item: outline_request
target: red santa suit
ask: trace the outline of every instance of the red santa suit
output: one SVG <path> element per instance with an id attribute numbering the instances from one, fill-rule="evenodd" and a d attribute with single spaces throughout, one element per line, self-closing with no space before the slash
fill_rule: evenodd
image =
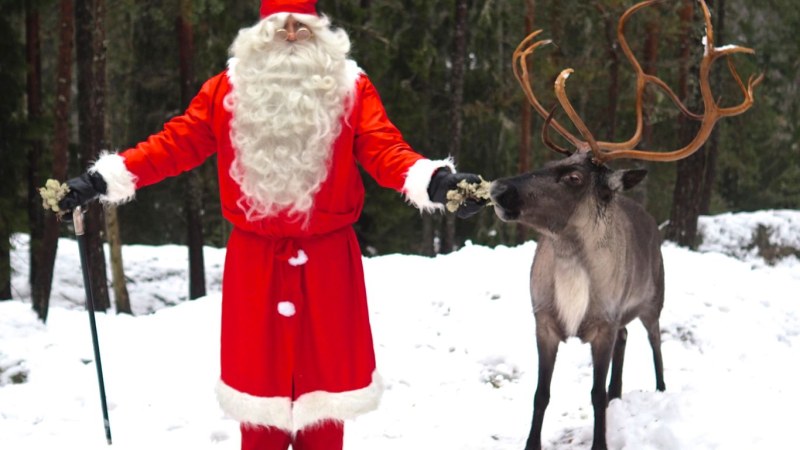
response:
<path id="1" fill-rule="evenodd" d="M 388 118 L 375 87 L 352 61 L 348 63 L 352 104 L 341 119 L 341 131 L 332 143 L 329 168 L 305 221 L 284 213 L 249 221 L 240 201 L 243 196 L 240 186 L 230 175 L 236 152 L 231 140 L 231 113 L 222 104 L 232 85 L 228 70 L 206 81 L 184 114 L 169 121 L 161 132 L 121 154 L 104 154 L 93 167 L 106 181 L 109 189 L 102 200 L 118 203 L 132 199 L 135 190 L 196 167 L 211 155 L 217 154 L 222 214 L 234 227 L 227 246 L 222 295 L 221 378 L 216 392 L 224 412 L 243 423 L 274 427 L 293 432 L 327 420 L 345 420 L 376 408 L 383 388 L 376 367 L 368 314 L 360 248 L 352 227 L 360 216 L 365 198 L 359 165 L 381 185 L 402 192 L 408 201 L 422 210 L 441 209 L 441 205 L 431 202 L 426 191 L 432 174 L 440 167 L 452 166 L 451 161 L 431 161 L 412 150 Z"/>

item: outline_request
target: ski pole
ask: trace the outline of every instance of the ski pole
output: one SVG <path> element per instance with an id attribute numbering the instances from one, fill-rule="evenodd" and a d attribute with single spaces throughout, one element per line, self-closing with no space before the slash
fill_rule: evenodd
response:
<path id="1" fill-rule="evenodd" d="M 101 404 L 104 420 L 105 435 L 108 445 L 112 445 L 111 431 L 105 392 L 104 382 L 97 330 L 95 318 L 95 308 L 92 290 L 91 277 L 90 271 L 88 265 L 89 261 L 85 233 L 83 217 L 83 210 L 81 206 L 74 208 L 73 215 L 73 219 L 74 229 L 78 243 L 82 271 L 86 296 L 86 306 L 89 314 L 95 361 L 99 386 Z"/>

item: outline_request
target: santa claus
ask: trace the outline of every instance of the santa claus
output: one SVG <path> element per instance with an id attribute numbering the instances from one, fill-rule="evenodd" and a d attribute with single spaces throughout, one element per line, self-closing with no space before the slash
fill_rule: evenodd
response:
<path id="1" fill-rule="evenodd" d="M 213 154 L 217 154 L 222 213 L 234 226 L 228 242 L 222 290 L 221 375 L 216 392 L 223 411 L 241 423 L 242 449 L 342 449 L 344 421 L 376 408 L 382 392 L 381 379 L 376 369 L 359 245 L 352 227 L 362 211 L 364 194 L 359 165 L 381 185 L 401 192 L 410 203 L 424 211 L 442 210 L 447 192 L 462 180 L 479 182 L 477 175 L 456 173 L 450 160 L 429 160 L 412 150 L 388 118 L 373 83 L 349 56 L 350 42 L 346 32 L 332 27 L 328 17 L 317 13 L 315 0 L 263 0 L 259 23 L 241 30 L 231 46 L 228 69 L 205 83 L 184 114 L 169 121 L 161 132 L 125 152 L 103 154 L 84 175 L 67 181 L 71 191 L 59 204 L 66 211 L 95 199 L 118 204 L 132 199 L 138 189 L 196 167 Z M 480 200 L 462 204 L 458 214 L 464 218 L 480 210 Z"/>

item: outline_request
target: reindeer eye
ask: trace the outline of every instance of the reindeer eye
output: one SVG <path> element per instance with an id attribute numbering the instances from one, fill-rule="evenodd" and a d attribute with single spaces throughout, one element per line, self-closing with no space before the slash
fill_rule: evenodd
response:
<path id="1" fill-rule="evenodd" d="M 562 179 L 563 180 L 570 185 L 575 186 L 579 186 L 583 184 L 583 174 L 577 171 L 573 171 L 566 174 Z"/>

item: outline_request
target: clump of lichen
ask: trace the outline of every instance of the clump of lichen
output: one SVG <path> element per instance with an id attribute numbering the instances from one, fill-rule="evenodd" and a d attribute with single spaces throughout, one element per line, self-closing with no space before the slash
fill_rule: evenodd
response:
<path id="1" fill-rule="evenodd" d="M 45 184 L 46 185 L 38 190 L 43 201 L 42 205 L 45 210 L 50 210 L 56 213 L 63 214 L 58 205 L 60 200 L 64 198 L 69 191 L 68 185 L 53 179 L 48 179 Z"/>
<path id="2" fill-rule="evenodd" d="M 479 176 L 480 182 L 476 183 L 469 183 L 466 179 L 462 180 L 457 184 L 456 188 L 447 192 L 447 202 L 446 207 L 449 212 L 455 212 L 465 202 L 469 199 L 473 199 L 484 202 L 487 205 L 491 204 L 490 194 L 489 194 L 491 182 L 485 180 Z"/>

